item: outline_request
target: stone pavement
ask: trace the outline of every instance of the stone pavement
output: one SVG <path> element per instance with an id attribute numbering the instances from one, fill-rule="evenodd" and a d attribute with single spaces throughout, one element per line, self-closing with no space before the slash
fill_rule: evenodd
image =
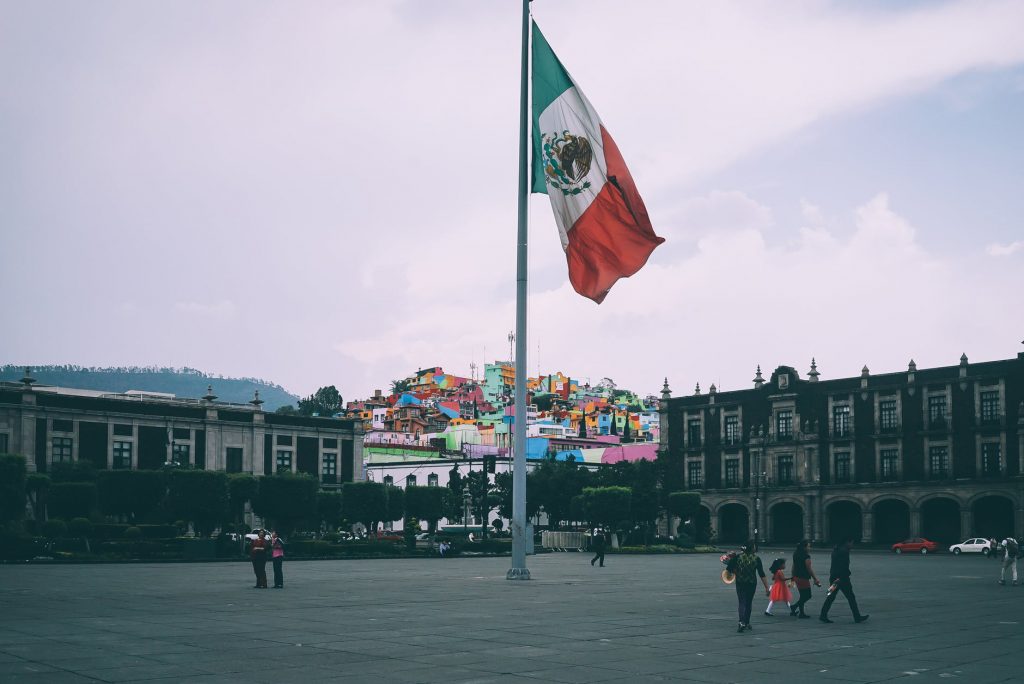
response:
<path id="1" fill-rule="evenodd" d="M 836 624 L 763 615 L 766 598 L 755 600 L 753 632 L 736 634 L 734 589 L 721 583 L 718 556 L 608 556 L 606 568 L 590 567 L 588 554 L 566 553 L 529 557 L 530 582 L 505 581 L 509 558 L 350 560 L 286 563 L 286 589 L 254 590 L 251 568 L 243 563 L 103 565 L 0 565 L 0 682 L 121 682 L 134 681 L 243 682 L 522 682 L 806 682 L 958 679 L 976 684 L 1024 679 L 1024 588 L 997 587 L 998 562 L 976 557 L 906 556 L 853 552 L 854 585 L 869 622 L 855 626 L 841 595 L 831 612 Z M 820 550 L 814 556 L 819 573 L 827 573 L 827 554 Z M 818 588 L 810 608 L 817 614 L 824 593 Z M 782 552 L 762 552 L 766 565 Z"/>

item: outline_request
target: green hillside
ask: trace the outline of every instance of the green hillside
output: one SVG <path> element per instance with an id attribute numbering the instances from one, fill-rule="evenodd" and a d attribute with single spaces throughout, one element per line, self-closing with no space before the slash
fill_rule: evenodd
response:
<path id="1" fill-rule="evenodd" d="M 198 398 L 206 394 L 207 386 L 211 385 L 220 402 L 245 403 L 252 399 L 255 391 L 259 389 L 260 397 L 265 401 L 264 410 L 273 411 L 283 405 L 296 404 L 299 398 L 278 385 L 256 378 L 224 378 L 189 368 L 124 367 L 118 368 L 93 368 L 66 365 L 62 366 L 41 366 L 32 368 L 32 375 L 41 384 L 113 392 L 124 392 L 130 390 L 140 390 L 171 393 L 179 397 Z M 0 381 L 18 381 L 24 374 L 24 367 L 11 365 L 0 366 Z"/>

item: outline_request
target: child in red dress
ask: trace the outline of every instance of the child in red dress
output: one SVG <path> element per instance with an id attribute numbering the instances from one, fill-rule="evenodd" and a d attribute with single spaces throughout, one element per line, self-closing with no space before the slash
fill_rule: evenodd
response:
<path id="1" fill-rule="evenodd" d="M 772 616 L 772 608 L 775 602 L 785 602 L 789 607 L 792 597 L 787 582 L 790 578 L 785 577 L 785 569 L 786 561 L 781 558 L 774 560 L 768 571 L 773 575 L 773 583 L 769 596 L 770 600 L 765 611 L 765 616 Z"/>

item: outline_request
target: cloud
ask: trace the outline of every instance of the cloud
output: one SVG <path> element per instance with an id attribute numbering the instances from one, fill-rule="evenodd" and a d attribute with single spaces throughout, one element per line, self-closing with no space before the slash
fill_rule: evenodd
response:
<path id="1" fill-rule="evenodd" d="M 986 251 L 990 256 L 999 257 L 1009 256 L 1024 248 L 1024 241 L 1015 241 L 1007 244 L 992 243 L 986 247 Z"/>
<path id="2" fill-rule="evenodd" d="M 234 316 L 237 312 L 237 308 L 233 302 L 228 300 L 222 300 L 215 302 L 207 303 L 192 301 L 179 301 L 174 304 L 174 309 L 179 312 L 186 314 L 204 317 L 217 318 L 229 318 Z"/>

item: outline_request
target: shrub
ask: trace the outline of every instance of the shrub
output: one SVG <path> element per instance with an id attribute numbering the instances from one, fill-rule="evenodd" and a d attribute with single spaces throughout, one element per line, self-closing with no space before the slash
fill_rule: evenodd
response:
<path id="1" fill-rule="evenodd" d="M 105 540 L 118 539 L 122 537 L 124 533 L 130 526 L 126 524 L 116 523 L 98 523 L 93 525 L 92 536 L 99 540 Z"/>
<path id="2" fill-rule="evenodd" d="M 137 526 L 133 526 L 127 528 L 124 532 L 123 537 L 125 540 L 136 541 L 140 540 L 143 535 L 142 530 Z"/>
<path id="3" fill-rule="evenodd" d="M 102 512 L 111 515 L 125 516 L 132 520 L 146 516 L 158 507 L 164 497 L 165 487 L 163 473 L 159 471 L 137 470 L 100 471 L 97 482 L 99 505 Z"/>
<path id="4" fill-rule="evenodd" d="M 21 519 L 25 508 L 26 478 L 26 465 L 24 457 L 13 455 L 0 455 L 0 523 Z"/>
<path id="5" fill-rule="evenodd" d="M 94 511 L 96 507 L 96 484 L 89 482 L 55 482 L 50 488 L 48 499 L 48 511 L 51 516 L 62 518 L 89 517 Z"/>
<path id="6" fill-rule="evenodd" d="M 68 531 L 71 537 L 88 537 L 92 535 L 93 529 L 93 524 L 88 518 L 76 517 L 71 520 L 68 525 Z"/>
<path id="7" fill-rule="evenodd" d="M 49 539 L 57 539 L 66 536 L 67 530 L 67 525 L 63 520 L 57 519 L 52 519 L 43 523 L 41 531 L 43 536 Z"/>
<path id="8" fill-rule="evenodd" d="M 174 525 L 166 525 L 153 524 L 149 525 L 140 525 L 136 526 L 140 531 L 141 535 L 148 539 L 168 539 L 177 537 L 179 534 L 179 529 Z"/>

